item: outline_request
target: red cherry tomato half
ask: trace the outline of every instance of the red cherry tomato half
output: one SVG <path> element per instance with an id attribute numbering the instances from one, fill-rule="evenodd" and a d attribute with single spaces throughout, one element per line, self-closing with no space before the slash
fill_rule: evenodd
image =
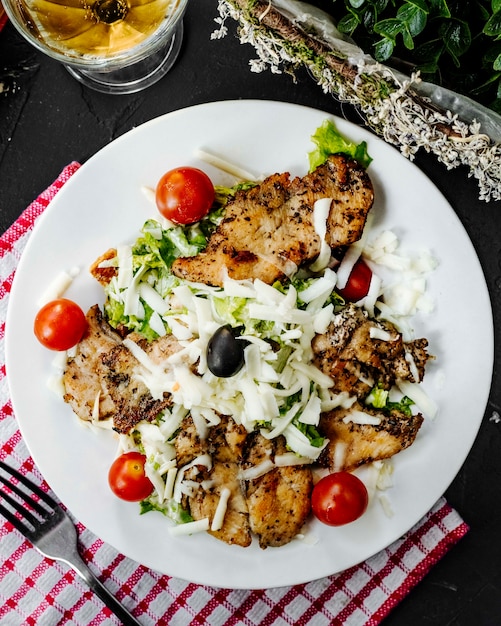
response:
<path id="1" fill-rule="evenodd" d="M 59 298 L 48 303 L 42 307 L 36 316 L 34 323 L 34 333 L 38 340 L 47 348 L 51 350 L 60 351 L 68 350 L 77 344 L 82 338 L 87 328 L 87 321 L 84 313 L 80 307 L 73 301 L 63 298 Z"/>
<path id="2" fill-rule="evenodd" d="M 312 493 L 311 504 L 313 512 L 320 521 L 330 526 L 338 526 L 350 523 L 362 516 L 368 505 L 368 492 L 363 482 L 355 475 L 344 471 L 330 474 L 324 477 L 315 485 Z"/>
<path id="3" fill-rule="evenodd" d="M 115 459 L 110 468 L 108 476 L 108 481 L 111 489 L 115 495 L 124 500 L 132 502 L 143 500 L 149 496 L 153 490 L 153 485 L 149 478 L 146 476 L 144 467 L 146 458 L 143 454 L 135 451 L 131 451 L 123 454 Z"/>
<path id="4" fill-rule="evenodd" d="M 339 289 L 338 292 L 345 300 L 352 302 L 356 302 L 360 300 L 368 294 L 372 277 L 372 271 L 362 258 L 359 258 L 355 264 L 351 272 L 346 285 L 343 289 Z"/>
<path id="5" fill-rule="evenodd" d="M 156 188 L 156 202 L 159 212 L 167 219 L 177 224 L 191 224 L 199 221 L 207 215 L 214 201 L 215 195 L 214 187 L 209 177 L 199 169 L 187 166 L 173 169 L 165 173 L 159 181 Z"/>

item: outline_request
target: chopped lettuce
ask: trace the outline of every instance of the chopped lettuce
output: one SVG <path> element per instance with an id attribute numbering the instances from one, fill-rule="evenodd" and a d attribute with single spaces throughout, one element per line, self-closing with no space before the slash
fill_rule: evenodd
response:
<path id="1" fill-rule="evenodd" d="M 380 386 L 374 386 L 364 402 L 369 405 L 377 409 L 383 409 L 387 406 L 389 391 L 384 389 Z"/>
<path id="2" fill-rule="evenodd" d="M 199 224 L 184 227 L 180 226 L 164 229 L 157 220 L 149 219 L 143 226 L 141 234 L 132 247 L 132 266 L 134 277 L 141 273 L 139 283 L 147 283 L 163 298 L 170 294 L 174 288 L 180 284 L 179 279 L 172 274 L 170 270 L 175 258 L 193 256 L 205 248 L 207 244 L 207 236 Z M 141 315 L 126 315 L 125 310 L 125 293 L 127 289 L 132 289 L 133 282 L 125 289 L 120 287 L 115 276 L 105 288 L 106 300 L 104 306 L 106 316 L 111 326 L 116 328 L 123 327 L 140 333 L 150 340 L 155 339 L 159 335 L 152 327 L 150 323 L 154 310 L 141 298 Z"/>
<path id="3" fill-rule="evenodd" d="M 189 513 L 179 504 L 172 499 L 167 500 L 160 504 L 155 494 L 140 502 L 140 515 L 153 511 L 157 511 L 160 512 L 168 517 L 178 524 L 182 524 L 192 522 L 193 519 Z"/>
<path id="4" fill-rule="evenodd" d="M 367 151 L 367 145 L 365 141 L 357 144 L 345 139 L 339 132 L 333 122 L 329 120 L 325 120 L 323 124 L 319 127 L 311 137 L 312 141 L 316 144 L 316 148 L 308 154 L 310 171 L 323 164 L 330 155 L 338 153 L 347 154 L 356 160 L 367 169 L 372 160 Z"/>
<path id="5" fill-rule="evenodd" d="M 193 256 L 206 247 L 207 241 L 206 237 L 201 230 L 192 226 L 186 227 L 179 226 L 164 230 L 159 223 L 154 220 L 147 220 L 142 229 L 142 236 L 138 238 L 132 248 L 134 270 L 144 266 L 150 269 L 157 268 L 164 270 L 169 270 L 174 260 L 179 257 Z"/>
<path id="6" fill-rule="evenodd" d="M 152 287 L 162 298 L 166 298 L 180 282 L 170 271 L 172 264 L 177 258 L 194 256 L 206 248 L 209 238 L 222 219 L 227 201 L 239 190 L 250 188 L 257 183 L 246 182 L 230 187 L 217 186 L 215 203 L 209 214 L 200 221 L 191 225 L 182 225 L 165 228 L 156 220 L 150 219 L 145 222 L 141 231 L 141 235 L 132 246 L 132 271 L 137 283 L 145 283 Z M 119 287 L 118 281 L 114 277 L 105 288 L 106 300 L 104 306 L 106 316 L 111 326 L 117 328 L 121 327 L 141 333 L 146 339 L 153 340 L 159 336 L 158 328 L 151 322 L 155 312 L 142 297 L 139 315 L 130 315 L 125 313 L 125 289 Z M 231 324 L 235 321 L 228 303 L 221 302 L 221 309 L 226 308 L 226 311 L 221 310 L 221 317 L 228 317 Z M 168 324 L 165 324 L 165 331 L 169 332 Z M 130 280 L 132 286 L 135 280 Z"/>
<path id="7" fill-rule="evenodd" d="M 227 187 L 219 185 L 215 185 L 215 200 L 217 206 L 224 207 L 229 199 L 233 196 L 240 190 L 246 190 L 251 188 L 257 185 L 258 183 L 250 181 L 238 183 L 232 187 Z"/>
<path id="8" fill-rule="evenodd" d="M 242 297 L 233 296 L 229 297 L 222 297 L 221 298 L 215 297 L 213 299 L 213 303 L 214 309 L 219 319 L 223 322 L 229 324 L 234 327 L 239 325 L 243 321 L 248 318 L 248 314 L 246 313 L 247 299 Z"/>
<path id="9" fill-rule="evenodd" d="M 390 413 L 394 410 L 398 411 L 409 417 L 412 415 L 411 408 L 414 403 L 409 397 L 403 396 L 399 401 L 391 401 L 389 398 L 389 391 L 384 389 L 381 384 L 376 384 L 371 390 L 365 401 L 366 404 L 376 409 L 380 409 L 385 413 Z"/>
<path id="10" fill-rule="evenodd" d="M 325 438 L 320 434 L 315 426 L 310 424 L 305 424 L 299 421 L 299 419 L 294 419 L 293 423 L 304 436 L 306 436 L 309 441 L 310 445 L 317 448 L 321 448 L 325 443 Z"/>
<path id="11" fill-rule="evenodd" d="M 388 401 L 386 405 L 386 410 L 390 411 L 395 410 L 399 411 L 405 415 L 410 417 L 412 413 L 411 408 L 414 405 L 414 401 L 407 396 L 404 396 L 401 400 L 396 402 Z"/>

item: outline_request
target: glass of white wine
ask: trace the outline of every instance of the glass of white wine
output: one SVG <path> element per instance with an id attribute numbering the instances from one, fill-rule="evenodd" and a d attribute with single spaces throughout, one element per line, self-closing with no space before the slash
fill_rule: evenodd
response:
<path id="1" fill-rule="evenodd" d="M 42 52 L 62 63 L 73 77 L 89 87 L 101 92 L 119 94 L 134 93 L 154 84 L 170 70 L 180 51 L 183 35 L 183 16 L 188 0 L 1 0 L 10 20 L 23 36 Z"/>

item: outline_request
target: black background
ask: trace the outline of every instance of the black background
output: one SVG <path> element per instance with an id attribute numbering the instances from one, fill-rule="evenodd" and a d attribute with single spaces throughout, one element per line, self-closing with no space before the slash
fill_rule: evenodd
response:
<path id="1" fill-rule="evenodd" d="M 154 86 L 138 94 L 122 96 L 109 96 L 92 91 L 76 82 L 62 66 L 33 50 L 8 23 L 0 35 L 0 82 L 4 81 L 4 91 L 0 95 L 0 231 L 6 230 L 29 204 L 56 178 L 65 165 L 72 161 L 84 162 L 102 147 L 128 130 L 148 120 L 173 110 L 205 102 L 245 98 L 277 100 L 303 104 L 362 123 L 353 107 L 339 104 L 333 97 L 324 94 L 306 72 L 299 71 L 295 81 L 288 74 L 252 73 L 247 62 L 257 56 L 251 45 L 241 45 L 236 36 L 236 25 L 229 20 L 229 34 L 222 40 L 211 40 L 211 34 L 216 28 L 217 0 L 190 0 L 185 19 L 185 35 L 180 57 L 171 72 Z M 389 625 L 448 624 L 493 626 L 501 624 L 501 427 L 492 417 L 495 411 L 501 412 L 500 374 L 496 357 L 491 395 L 479 433 L 466 462 L 445 495 L 470 527 L 469 533 L 438 564 L 384 622 Z M 478 200 L 477 184 L 463 167 L 449 172 L 433 157 L 422 153 L 415 161 L 442 192 L 459 216 L 475 247 L 484 270 L 493 306 L 497 355 L 501 310 L 501 202 L 484 203 Z M 457 307 L 475 307 L 476 303 L 469 300 L 468 279 L 464 276 L 464 297 Z M 472 388 L 457 393 L 476 394 Z M 458 416 L 458 429 L 462 420 L 469 416 Z"/>

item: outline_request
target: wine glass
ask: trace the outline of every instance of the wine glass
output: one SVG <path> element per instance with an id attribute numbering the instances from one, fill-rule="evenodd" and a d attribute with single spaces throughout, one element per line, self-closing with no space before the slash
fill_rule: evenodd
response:
<path id="1" fill-rule="evenodd" d="M 21 34 L 39 50 L 62 63 L 75 79 L 97 91 L 113 94 L 124 94 L 137 92 L 155 83 L 170 70 L 180 51 L 183 35 L 183 16 L 188 0 L 2 0 L 8 17 Z"/>

